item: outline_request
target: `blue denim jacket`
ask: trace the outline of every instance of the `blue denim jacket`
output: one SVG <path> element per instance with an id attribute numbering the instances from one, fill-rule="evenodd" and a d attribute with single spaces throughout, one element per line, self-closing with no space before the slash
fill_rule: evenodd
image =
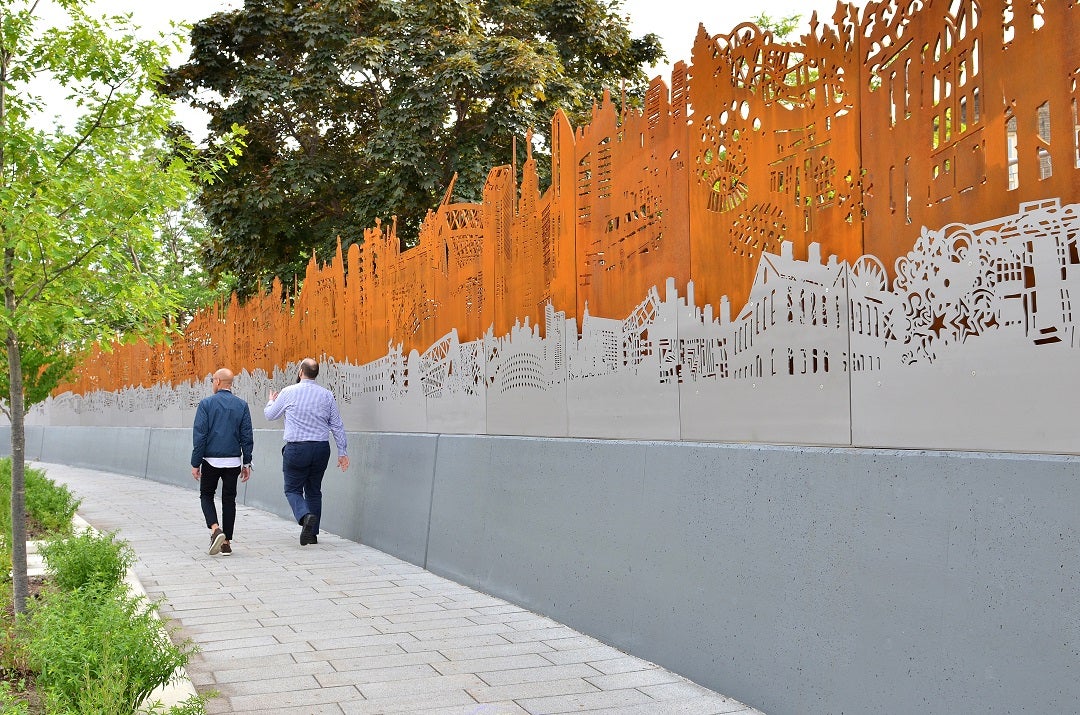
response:
<path id="1" fill-rule="evenodd" d="M 199 467 L 204 457 L 231 457 L 242 456 L 244 465 L 251 464 L 253 448 L 253 431 L 250 413 L 247 402 L 232 394 L 230 390 L 222 389 L 214 394 L 201 400 L 196 412 L 193 428 L 193 449 L 191 459 L 191 467 Z"/>

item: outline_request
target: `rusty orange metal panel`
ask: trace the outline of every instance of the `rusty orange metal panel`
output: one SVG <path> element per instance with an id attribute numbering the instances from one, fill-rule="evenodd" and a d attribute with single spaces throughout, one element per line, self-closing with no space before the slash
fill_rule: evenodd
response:
<path id="1" fill-rule="evenodd" d="M 695 40 L 689 90 L 692 109 L 688 158 L 690 165 L 689 205 L 692 271 L 698 298 L 718 308 L 722 293 L 737 307 L 746 301 L 762 252 L 779 253 L 781 242 L 790 240 L 797 254 L 805 255 L 809 243 L 820 243 L 822 252 L 853 260 L 862 253 L 862 176 L 859 149 L 859 116 L 855 106 L 860 69 L 847 33 L 816 25 L 801 43 L 781 43 L 749 22 L 722 36 L 709 37 L 702 26 Z"/>
<path id="2" fill-rule="evenodd" d="M 685 199 L 687 175 L 685 153 L 686 138 L 685 95 L 677 91 L 678 105 L 670 105 L 668 88 L 658 79 L 652 82 L 646 96 L 646 111 L 617 111 L 608 93 L 594 110 L 591 123 L 580 130 L 575 137 L 576 179 L 576 204 L 573 208 L 576 227 L 578 277 L 577 316 L 583 315 L 586 304 L 593 315 L 624 316 L 630 313 L 652 286 L 662 286 L 669 276 L 684 288 L 690 274 L 690 249 Z"/>
<path id="3" fill-rule="evenodd" d="M 1077 195 L 1076 71 L 1080 63 L 1080 47 L 1075 40 L 1080 27 L 1080 15 L 1074 2 L 1031 3 L 1008 0 L 960 0 L 894 7 L 888 2 L 868 3 L 861 16 L 859 43 L 867 72 L 860 88 L 860 113 L 864 124 L 863 158 L 870 180 L 865 199 L 868 215 L 866 248 L 889 264 L 910 248 L 912 227 L 935 226 L 1016 212 L 1019 203 L 1051 197 L 1073 198 Z"/>

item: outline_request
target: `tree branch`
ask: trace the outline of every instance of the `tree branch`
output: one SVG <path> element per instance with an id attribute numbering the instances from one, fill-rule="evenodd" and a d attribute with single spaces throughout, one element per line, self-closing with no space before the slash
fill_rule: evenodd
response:
<path id="1" fill-rule="evenodd" d="M 55 169 L 59 170 L 90 140 L 95 133 L 103 128 L 102 122 L 106 110 L 109 106 L 118 86 L 110 86 L 106 99 L 101 104 L 96 117 L 92 123 L 65 154 L 56 165 Z M 47 176 L 31 184 L 36 188 L 47 181 Z"/>
<path id="2" fill-rule="evenodd" d="M 51 277 L 46 272 L 42 279 L 39 283 L 30 285 L 16 298 L 15 303 L 19 305 L 28 300 L 33 301 L 37 300 L 48 287 L 66 273 L 82 263 L 91 253 L 105 243 L 113 236 L 115 232 L 109 232 L 103 237 L 89 246 L 79 255 L 73 258 L 55 271 Z"/>

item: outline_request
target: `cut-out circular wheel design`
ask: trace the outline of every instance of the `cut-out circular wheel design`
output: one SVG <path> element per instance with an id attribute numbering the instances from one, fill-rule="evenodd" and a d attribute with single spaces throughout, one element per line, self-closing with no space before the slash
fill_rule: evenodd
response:
<path id="1" fill-rule="evenodd" d="M 723 159 L 716 165 L 702 171 L 700 175 L 700 181 L 708 186 L 711 192 L 708 203 L 709 210 L 717 212 L 728 212 L 742 204 L 746 199 L 749 193 L 749 187 L 745 180 L 748 169 L 745 158 L 742 154 L 728 151 Z"/>
<path id="2" fill-rule="evenodd" d="M 871 255 L 863 255 L 852 265 L 851 270 L 857 281 L 870 289 L 883 291 L 888 289 L 888 279 L 884 266 L 879 259 Z"/>

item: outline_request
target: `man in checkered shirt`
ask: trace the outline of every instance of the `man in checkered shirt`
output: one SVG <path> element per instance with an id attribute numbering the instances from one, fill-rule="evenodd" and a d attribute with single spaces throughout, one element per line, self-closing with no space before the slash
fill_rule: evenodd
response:
<path id="1" fill-rule="evenodd" d="M 319 372 L 319 363 L 311 358 L 304 358 L 299 365 L 296 384 L 290 385 L 278 392 L 271 392 L 264 410 L 264 417 L 270 422 L 284 417 L 284 445 L 282 451 L 285 495 L 297 521 L 302 527 L 300 538 L 300 545 L 317 544 L 322 503 L 322 480 L 330 458 L 329 436 L 333 436 L 337 448 L 339 468 L 344 471 L 348 468 L 347 441 L 345 430 L 334 395 L 329 390 L 314 382 Z"/>

